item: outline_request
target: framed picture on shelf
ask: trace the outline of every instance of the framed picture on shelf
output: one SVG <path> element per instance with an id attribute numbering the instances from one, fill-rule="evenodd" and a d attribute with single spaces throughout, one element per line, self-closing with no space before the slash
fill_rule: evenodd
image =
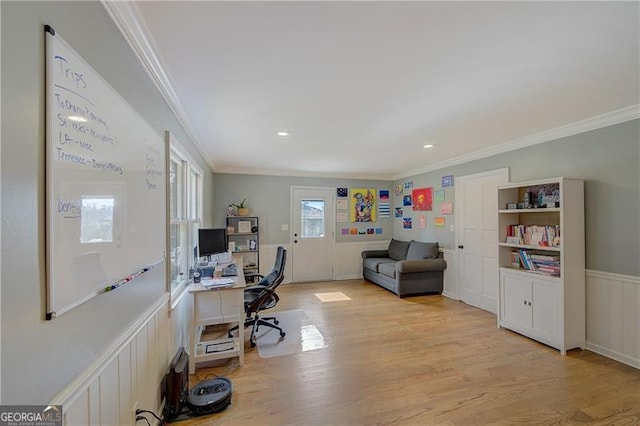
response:
<path id="1" fill-rule="evenodd" d="M 238 221 L 238 233 L 251 233 L 251 221 Z"/>

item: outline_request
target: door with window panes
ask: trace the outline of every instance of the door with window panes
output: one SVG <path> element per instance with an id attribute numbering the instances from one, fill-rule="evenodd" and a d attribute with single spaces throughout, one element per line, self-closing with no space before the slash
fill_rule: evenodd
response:
<path id="1" fill-rule="evenodd" d="M 293 187 L 292 192 L 292 223 L 291 230 L 292 240 L 290 257 L 292 265 L 292 282 L 324 281 L 333 279 L 333 266 L 335 215 L 335 188 L 313 188 Z"/>

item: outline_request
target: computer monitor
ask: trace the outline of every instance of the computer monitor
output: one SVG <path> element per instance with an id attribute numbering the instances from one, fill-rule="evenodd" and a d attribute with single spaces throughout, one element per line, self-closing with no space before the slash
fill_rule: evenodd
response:
<path id="1" fill-rule="evenodd" d="M 227 233 L 226 228 L 212 228 L 210 229 L 199 229 L 199 257 L 208 256 L 227 252 Z"/>

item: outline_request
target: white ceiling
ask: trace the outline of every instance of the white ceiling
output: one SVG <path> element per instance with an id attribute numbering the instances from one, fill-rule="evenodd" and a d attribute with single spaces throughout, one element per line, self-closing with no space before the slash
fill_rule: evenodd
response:
<path id="1" fill-rule="evenodd" d="M 640 97 L 639 3 L 557 2 L 219 2 L 143 1 L 129 6 L 130 21 L 123 23 L 130 42 L 146 51 L 148 67 L 211 166 L 218 172 L 326 176 L 394 178 L 549 139 L 542 132 L 555 136 L 560 129 L 587 129 L 637 116 Z M 285 129 L 292 133 L 288 138 L 277 137 L 276 132 Z M 436 145 L 431 150 L 422 148 L 427 142 Z"/>

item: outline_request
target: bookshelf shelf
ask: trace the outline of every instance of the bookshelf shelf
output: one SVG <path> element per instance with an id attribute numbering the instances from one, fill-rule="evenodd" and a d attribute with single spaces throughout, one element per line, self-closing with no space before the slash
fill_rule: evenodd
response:
<path id="1" fill-rule="evenodd" d="M 561 247 L 555 247 L 543 246 L 533 245 L 517 244 L 500 242 L 498 246 L 504 247 L 508 247 L 520 249 L 549 251 L 557 252 L 561 252 Z"/>
<path id="2" fill-rule="evenodd" d="M 537 272 L 523 270 L 522 268 L 506 267 L 501 267 L 500 270 L 502 272 L 514 274 L 521 274 L 519 276 L 532 278 L 537 277 L 544 277 L 545 279 L 552 280 L 559 284 L 562 282 L 561 277 L 549 275 Z"/>
<path id="3" fill-rule="evenodd" d="M 563 355 L 571 348 L 585 348 L 585 261 L 584 232 L 584 184 L 582 180 L 559 177 L 555 178 L 504 185 L 498 188 L 498 228 L 499 295 L 498 326 L 510 329 L 560 350 Z M 531 207 L 537 205 L 546 205 L 552 203 L 559 207 Z M 529 206 L 518 209 L 508 208 L 515 204 Z M 542 239 L 548 246 L 536 244 Z"/>
<path id="4" fill-rule="evenodd" d="M 530 208 L 526 209 L 504 209 L 497 211 L 501 214 L 509 214 L 530 213 L 541 213 L 556 212 L 560 212 L 561 208 Z"/>

